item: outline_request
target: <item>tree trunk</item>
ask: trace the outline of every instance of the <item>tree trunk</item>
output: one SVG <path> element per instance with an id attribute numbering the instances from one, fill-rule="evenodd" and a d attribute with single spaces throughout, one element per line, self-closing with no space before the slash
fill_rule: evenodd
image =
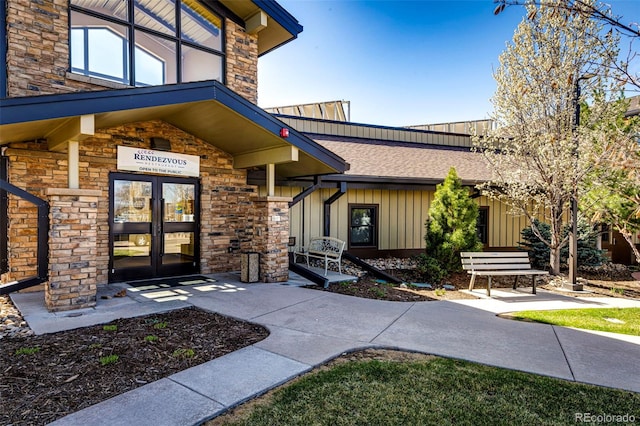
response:
<path id="1" fill-rule="evenodd" d="M 550 237 L 551 241 L 550 248 L 550 265 L 551 269 L 550 273 L 553 275 L 560 275 L 560 250 L 562 246 L 563 210 L 563 205 L 559 203 L 556 205 L 551 207 L 551 218 L 550 229 L 551 233 Z"/>
<path id="2" fill-rule="evenodd" d="M 624 238 L 630 246 L 633 252 L 636 259 L 636 262 L 640 264 L 640 251 L 639 251 L 637 246 L 634 244 L 633 240 L 633 236 L 630 232 L 625 230 L 619 229 L 620 233 L 622 234 Z"/>
<path id="3" fill-rule="evenodd" d="M 551 272 L 550 270 L 551 275 L 559 275 L 560 273 L 560 247 L 555 246 L 557 247 L 551 247 L 550 250 L 550 262 Z"/>

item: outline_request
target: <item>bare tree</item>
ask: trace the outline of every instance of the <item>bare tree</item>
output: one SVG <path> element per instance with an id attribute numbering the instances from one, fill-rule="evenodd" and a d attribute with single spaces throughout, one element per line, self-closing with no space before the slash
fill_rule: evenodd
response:
<path id="1" fill-rule="evenodd" d="M 561 231 L 568 221 L 567 209 L 570 203 L 579 198 L 584 180 L 601 157 L 607 157 L 605 126 L 598 127 L 600 133 L 594 132 L 595 124 L 614 120 L 617 113 L 610 108 L 612 98 L 619 96 L 612 74 L 611 59 L 617 57 L 619 37 L 615 32 L 603 32 L 603 23 L 590 16 L 559 5 L 567 0 L 548 0 L 535 5 L 532 1 L 526 5 L 527 15 L 517 27 L 512 41 L 500 57 L 500 64 L 494 75 L 498 87 L 492 99 L 494 107 L 493 119 L 498 123 L 498 129 L 489 134 L 475 137 L 476 149 L 483 152 L 493 171 L 493 179 L 482 186 L 484 193 L 509 205 L 514 213 L 526 215 L 539 238 L 549 246 L 552 273 L 558 274 L 560 270 L 560 249 L 568 242 Z M 545 239 L 536 229 L 534 219 L 542 215 L 551 227 L 551 239 Z M 580 120 L 579 111 L 589 98 L 590 113 Z M 582 0 L 581 4 L 592 5 L 592 1 Z"/>

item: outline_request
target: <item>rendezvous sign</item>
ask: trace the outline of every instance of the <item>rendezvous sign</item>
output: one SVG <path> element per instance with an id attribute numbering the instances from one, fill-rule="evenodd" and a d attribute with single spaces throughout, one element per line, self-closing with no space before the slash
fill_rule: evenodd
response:
<path id="1" fill-rule="evenodd" d="M 200 173 L 200 157 L 198 156 L 159 151 L 119 146 L 117 148 L 117 166 L 118 170 L 133 171 L 147 173 L 160 173 L 181 176 L 198 177 Z"/>

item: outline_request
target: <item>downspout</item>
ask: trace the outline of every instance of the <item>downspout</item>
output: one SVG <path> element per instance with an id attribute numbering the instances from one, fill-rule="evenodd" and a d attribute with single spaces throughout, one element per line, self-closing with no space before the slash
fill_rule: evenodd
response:
<path id="1" fill-rule="evenodd" d="M 340 182 L 339 185 L 338 191 L 331 196 L 331 197 L 324 201 L 324 229 L 323 236 L 330 237 L 330 227 L 331 205 L 347 192 L 347 182 Z"/>
<path id="2" fill-rule="evenodd" d="M 289 208 L 290 210 L 293 206 L 302 201 L 301 214 L 301 221 L 302 219 L 301 227 L 300 244 L 304 245 L 305 237 L 305 205 L 304 201 L 306 197 L 318 189 L 321 188 L 322 182 L 321 176 L 314 176 L 314 183 L 300 193 L 295 196 L 289 204 Z"/>

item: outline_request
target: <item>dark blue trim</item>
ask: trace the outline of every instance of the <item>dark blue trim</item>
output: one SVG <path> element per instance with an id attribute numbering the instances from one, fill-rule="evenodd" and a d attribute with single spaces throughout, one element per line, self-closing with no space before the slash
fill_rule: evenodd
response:
<path id="1" fill-rule="evenodd" d="M 252 0 L 254 4 L 265 12 L 288 32 L 293 36 L 291 38 L 259 54 L 260 57 L 284 45 L 297 38 L 297 37 L 303 30 L 303 26 L 288 12 L 274 0 Z"/>
<path id="2" fill-rule="evenodd" d="M 6 31 L 6 16 L 7 12 L 6 9 L 8 6 L 7 2 L 3 1 L 0 10 L 0 80 L 0 99 L 8 96 L 7 88 L 7 45 L 8 41 Z"/>
<path id="3" fill-rule="evenodd" d="M 286 30 L 294 37 L 295 37 L 303 31 L 303 26 L 299 24 L 296 18 L 294 17 L 275 1 L 273 0 L 253 0 L 253 3 L 266 13 Z"/>
<path id="4" fill-rule="evenodd" d="M 238 95 L 218 81 L 207 81 L 160 86 L 142 87 L 92 92 L 85 92 L 6 99 L 0 107 L 0 125 L 25 123 L 33 121 L 71 117 L 88 114 L 95 114 L 204 101 L 217 101 L 252 122 L 279 137 L 280 131 L 283 127 L 289 128 L 289 137 L 286 141 L 341 173 L 348 170 L 348 166 L 342 158 L 321 146 L 260 108 Z"/>

